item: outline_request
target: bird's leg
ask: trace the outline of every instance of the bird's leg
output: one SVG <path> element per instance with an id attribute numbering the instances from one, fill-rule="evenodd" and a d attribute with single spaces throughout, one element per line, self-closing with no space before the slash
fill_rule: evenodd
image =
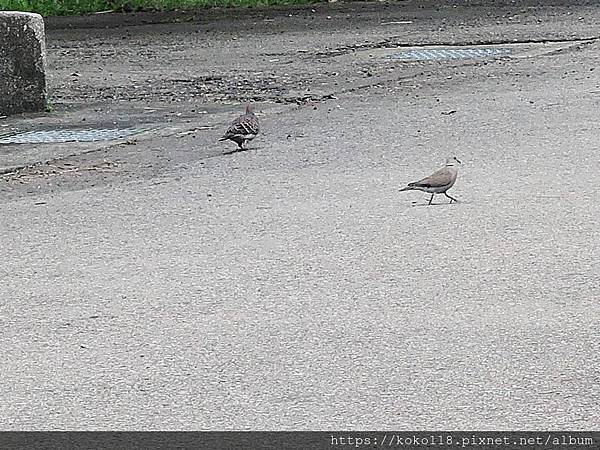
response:
<path id="1" fill-rule="evenodd" d="M 238 141 L 238 145 L 241 152 L 242 151 L 244 150 L 244 146 L 243 145 L 245 141 L 243 140 L 239 142 Z"/>
<path id="2" fill-rule="evenodd" d="M 450 203 L 452 203 L 452 201 L 457 202 L 459 202 L 456 199 L 450 196 L 445 192 L 444 191 L 444 195 L 450 199 Z"/>
<path id="3" fill-rule="evenodd" d="M 429 201 L 428 205 L 431 205 L 432 203 L 433 197 L 434 199 L 434 195 L 433 192 Z"/>

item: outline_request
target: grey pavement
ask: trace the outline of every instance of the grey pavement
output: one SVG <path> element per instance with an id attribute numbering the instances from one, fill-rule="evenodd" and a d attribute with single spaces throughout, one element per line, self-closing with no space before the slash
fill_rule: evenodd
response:
<path id="1" fill-rule="evenodd" d="M 0 147 L 3 167 L 27 166 L 2 176 L 0 191 L 2 242 L 2 383 L 0 414 L 2 429 L 211 429 L 215 430 L 364 429 L 597 429 L 600 418 L 599 212 L 600 178 L 598 111 L 600 97 L 598 24 L 600 8 L 587 1 L 574 4 L 499 3 L 495 6 L 406 2 L 325 5 L 221 16 L 216 12 L 176 23 L 140 24 L 143 18 L 99 18 L 104 29 L 83 21 L 67 29 L 63 18 L 48 26 L 49 73 L 57 109 L 51 115 L 3 118 L 7 129 L 30 129 L 86 123 L 154 124 L 157 130 L 128 140 L 101 145 L 63 144 L 39 148 Z M 515 40 L 529 47 L 501 59 L 403 62 L 386 57 L 393 46 L 453 43 L 507 43 Z M 452 205 L 417 192 L 397 192 L 402 186 L 455 154 L 463 163 L 451 194 L 461 201 Z M 246 152 L 223 154 L 236 146 L 215 141 L 245 101 L 257 101 L 263 131 Z M 82 56 L 100 54 L 106 79 Z M 384 24 L 405 19 L 413 24 Z"/>

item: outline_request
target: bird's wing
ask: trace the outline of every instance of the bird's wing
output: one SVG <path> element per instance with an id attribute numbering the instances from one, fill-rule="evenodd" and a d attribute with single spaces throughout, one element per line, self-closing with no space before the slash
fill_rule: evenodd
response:
<path id="1" fill-rule="evenodd" d="M 247 125 L 251 130 L 254 134 L 258 134 L 260 128 L 258 119 L 253 112 L 252 114 L 247 115 L 248 119 L 247 121 Z"/>
<path id="2" fill-rule="evenodd" d="M 259 126 L 257 118 L 252 114 L 245 114 L 237 118 L 232 122 L 225 135 L 228 136 L 239 135 L 258 134 L 259 130 Z"/>
<path id="3" fill-rule="evenodd" d="M 439 187 L 443 187 L 448 185 L 452 183 L 455 179 L 456 175 L 453 171 L 446 167 L 444 167 L 433 174 L 416 182 L 408 184 L 409 186 L 430 187 L 434 188 Z"/>

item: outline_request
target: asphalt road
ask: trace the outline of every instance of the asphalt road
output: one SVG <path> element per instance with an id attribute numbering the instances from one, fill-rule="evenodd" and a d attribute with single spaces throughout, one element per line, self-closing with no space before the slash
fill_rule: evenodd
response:
<path id="1" fill-rule="evenodd" d="M 374 4 L 368 6 L 363 25 L 356 5 L 318 6 L 322 18 L 311 27 L 284 25 L 270 37 L 234 24 L 247 18 L 216 18 L 213 33 L 239 33 L 240 39 L 210 49 L 228 86 L 238 86 L 232 76 L 245 62 L 227 56 L 230 49 L 248 54 L 251 66 L 261 67 L 258 39 L 288 42 L 273 59 L 290 59 L 288 99 L 279 105 L 275 93 L 258 98 L 264 132 L 246 152 L 223 154 L 232 147 L 214 140 L 247 96 L 233 89 L 229 99 L 206 96 L 166 105 L 159 94 L 135 100 L 117 92 L 114 102 L 94 96 L 95 116 L 82 95 L 104 90 L 83 89 L 79 98 L 56 80 L 53 91 L 65 93 L 53 118 L 12 117 L 10 126 L 64 123 L 81 114 L 100 124 L 109 108 L 141 117 L 145 105 L 156 110 L 155 124 L 176 130 L 72 156 L 60 146 L 61 159 L 3 176 L 0 186 L 2 264 L 0 422 L 3 429 L 523 429 L 597 429 L 600 418 L 599 212 L 600 178 L 598 111 L 600 41 L 570 42 L 592 36 L 600 8 L 591 6 L 513 6 L 456 10 L 451 3 L 437 10 L 396 4 L 394 20 L 405 18 L 424 28 L 406 33 L 420 43 L 433 35 L 435 42 L 527 41 L 562 40 L 560 50 L 498 60 L 402 63 L 382 56 L 410 24 L 384 26 Z M 114 33 L 93 29 L 49 30 L 49 42 L 82 48 L 105 32 L 106 47 L 122 41 L 115 54 L 133 52 L 120 34 L 130 29 L 169 33 L 184 53 L 189 24 L 125 25 Z M 448 155 L 464 161 L 452 193 L 461 203 L 449 205 L 443 196 L 427 207 L 428 194 L 397 189 L 435 170 Z M 81 84 L 94 85 L 93 73 L 73 61 Z M 314 48 L 300 61 L 294 42 L 309 42 L 314 35 Z M 298 79 L 322 97 L 298 99 Z M 352 10 L 352 28 L 340 18 L 333 32 L 322 25 L 348 13 Z M 116 58 L 115 77 L 126 77 L 127 65 Z M 346 41 L 336 46 L 325 40 L 327 32 Z M 461 28 L 457 21 L 468 13 L 477 17 Z M 149 68 L 161 55 L 149 52 L 144 62 Z M 172 79 L 173 73 L 155 71 L 156 80 Z M 198 106 L 216 113 L 193 116 Z M 284 10 L 272 14 L 294 24 Z M 55 53 L 52 78 L 61 72 Z M 18 148 L 8 148 L 3 156 L 17 155 Z M 185 132 L 207 124 L 214 128 Z M 162 53 L 173 54 L 167 42 Z"/>

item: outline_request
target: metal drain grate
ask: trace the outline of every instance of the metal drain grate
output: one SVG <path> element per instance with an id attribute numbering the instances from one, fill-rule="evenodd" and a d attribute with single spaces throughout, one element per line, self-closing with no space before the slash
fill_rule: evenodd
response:
<path id="1" fill-rule="evenodd" d="M 395 53 L 389 56 L 390 58 L 407 61 L 426 60 L 457 59 L 482 58 L 486 58 L 503 55 L 510 53 L 511 49 L 503 47 L 493 48 L 469 48 L 465 47 L 457 48 L 448 47 L 444 48 L 414 49 Z"/>
<path id="2" fill-rule="evenodd" d="M 0 144 L 30 144 L 53 143 L 76 142 L 88 142 L 108 140 L 120 139 L 149 130 L 146 128 L 132 128 L 110 129 L 105 128 L 103 129 L 62 130 L 33 131 L 0 135 Z"/>

